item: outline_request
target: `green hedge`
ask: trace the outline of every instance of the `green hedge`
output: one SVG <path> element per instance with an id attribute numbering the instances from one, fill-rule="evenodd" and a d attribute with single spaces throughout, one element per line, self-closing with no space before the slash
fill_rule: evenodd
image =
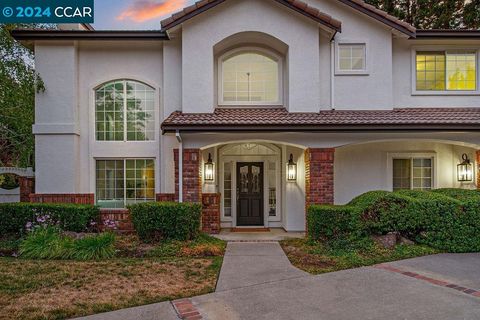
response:
<path id="1" fill-rule="evenodd" d="M 47 226 L 55 226 L 65 231 L 80 232 L 87 232 L 95 229 L 95 225 L 99 220 L 100 212 L 98 207 L 87 205 L 61 204 L 52 204 L 12 203 L 0 204 L 0 235 L 15 235 L 20 236 L 24 234 L 28 231 L 38 226 L 46 227 Z"/>
<path id="2" fill-rule="evenodd" d="M 200 230 L 201 208 L 200 204 L 185 203 L 165 202 L 153 203 L 144 203 L 132 205 L 128 207 L 131 213 L 133 223 L 139 237 L 144 241 L 150 242 L 164 239 L 181 240 L 190 240 L 196 238 Z"/>
<path id="3" fill-rule="evenodd" d="M 351 237 L 352 234 L 365 236 L 386 234 L 390 232 L 400 232 L 403 236 L 421 243 L 443 250 L 453 252 L 465 252 L 480 251 L 480 197 L 477 191 L 450 189 L 441 189 L 430 192 L 424 191 L 401 191 L 397 192 L 375 191 L 366 193 L 354 199 L 346 206 L 310 206 L 307 220 L 309 236 L 314 239 L 333 240 L 339 237 Z"/>

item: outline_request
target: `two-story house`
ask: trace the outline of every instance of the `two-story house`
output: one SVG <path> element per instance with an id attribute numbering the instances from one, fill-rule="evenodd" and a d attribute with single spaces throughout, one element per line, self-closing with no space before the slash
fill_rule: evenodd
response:
<path id="1" fill-rule="evenodd" d="M 94 203 L 106 209 L 121 209 L 134 202 L 170 200 L 204 202 L 203 228 L 208 231 L 217 231 L 219 227 L 280 227 L 290 231 L 305 230 L 305 207 L 312 203 L 343 204 L 360 194 L 372 190 L 427 189 L 451 187 L 476 188 L 480 155 L 480 102 L 479 67 L 480 31 L 419 30 L 359 0 L 202 0 L 162 21 L 160 31 L 105 31 L 85 30 L 14 31 L 15 38 L 35 47 L 35 66 L 45 83 L 46 91 L 37 95 L 34 131 L 36 141 L 36 191 L 31 201 L 65 201 Z M 459 172 L 458 165 L 468 158 L 473 166 L 472 172 Z"/>

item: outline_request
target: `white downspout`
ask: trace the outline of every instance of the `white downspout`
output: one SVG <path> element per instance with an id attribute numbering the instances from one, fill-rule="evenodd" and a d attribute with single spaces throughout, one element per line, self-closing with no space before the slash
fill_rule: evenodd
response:
<path id="1" fill-rule="evenodd" d="M 179 203 L 183 203 L 183 141 L 179 130 L 176 131 L 176 136 L 177 140 L 179 143 L 179 165 L 179 174 L 178 172 L 179 178 Z"/>
<path id="2" fill-rule="evenodd" d="M 331 64 L 330 69 L 331 67 L 330 88 L 331 109 L 331 110 L 335 110 L 335 59 L 335 40 L 333 37 L 330 43 L 331 49 Z"/>

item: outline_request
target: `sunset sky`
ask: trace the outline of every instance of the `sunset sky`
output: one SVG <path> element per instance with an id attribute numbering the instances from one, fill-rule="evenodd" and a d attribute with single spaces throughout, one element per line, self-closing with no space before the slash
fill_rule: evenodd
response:
<path id="1" fill-rule="evenodd" d="M 166 17 L 188 5 L 193 4 L 196 0 L 97 0 L 95 3 L 95 22 L 93 25 L 97 30 L 114 29 L 159 29 L 161 20 Z"/>

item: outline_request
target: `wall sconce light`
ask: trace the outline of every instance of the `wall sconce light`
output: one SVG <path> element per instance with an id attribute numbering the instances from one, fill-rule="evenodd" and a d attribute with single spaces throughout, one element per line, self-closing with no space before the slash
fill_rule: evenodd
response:
<path id="1" fill-rule="evenodd" d="M 211 157 L 211 154 L 209 153 L 208 161 L 205 163 L 205 167 L 204 174 L 205 181 L 213 181 L 214 179 L 214 164 Z"/>
<path id="2" fill-rule="evenodd" d="M 473 168 L 467 154 L 463 154 L 462 156 L 463 162 L 457 165 L 457 178 L 459 182 L 471 182 L 473 179 Z"/>
<path id="3" fill-rule="evenodd" d="M 287 165 L 287 177 L 288 181 L 295 181 L 297 178 L 297 165 L 293 160 L 293 154 L 290 154 L 290 158 Z"/>

